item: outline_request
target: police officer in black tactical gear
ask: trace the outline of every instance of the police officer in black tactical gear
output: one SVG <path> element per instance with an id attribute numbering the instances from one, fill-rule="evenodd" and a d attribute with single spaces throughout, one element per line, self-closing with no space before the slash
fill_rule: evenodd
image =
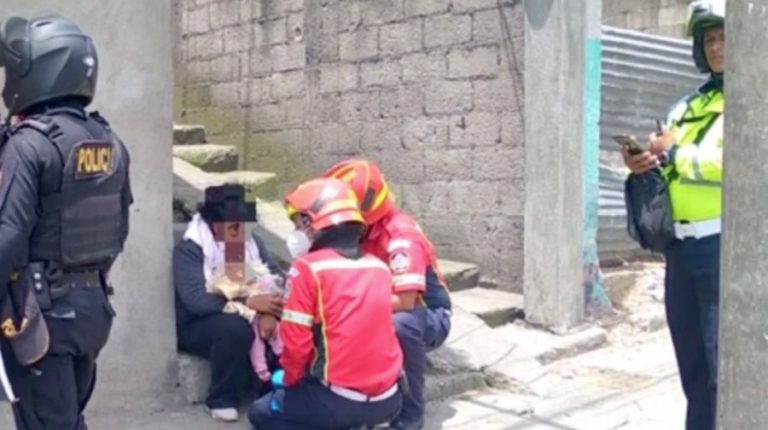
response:
<path id="1" fill-rule="evenodd" d="M 26 289 L 32 289 L 47 331 L 43 336 L 18 337 L 30 324 L 16 324 L 0 315 L 0 344 L 19 403 L 13 408 L 18 429 L 86 429 L 83 412 L 95 386 L 97 357 L 107 341 L 115 314 L 109 302 L 108 272 L 121 251 L 128 234 L 129 207 L 133 201 L 129 183 L 129 156 L 125 147 L 108 123 L 98 113 L 85 111 L 95 95 L 98 67 L 97 54 L 92 40 L 73 22 L 60 16 L 47 16 L 31 19 L 11 17 L 0 25 L 0 64 L 6 73 L 2 98 L 14 122 L 8 128 L 0 153 L 0 301 Z M 40 350 L 36 357 L 30 350 Z"/>

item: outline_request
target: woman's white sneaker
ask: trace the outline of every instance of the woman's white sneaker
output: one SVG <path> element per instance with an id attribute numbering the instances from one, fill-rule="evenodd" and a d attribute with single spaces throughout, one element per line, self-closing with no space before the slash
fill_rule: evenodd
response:
<path id="1" fill-rule="evenodd" d="M 239 417 L 237 409 L 233 408 L 221 408 L 219 409 L 211 409 L 210 411 L 212 418 L 219 421 L 230 422 L 234 422 L 238 421 Z"/>

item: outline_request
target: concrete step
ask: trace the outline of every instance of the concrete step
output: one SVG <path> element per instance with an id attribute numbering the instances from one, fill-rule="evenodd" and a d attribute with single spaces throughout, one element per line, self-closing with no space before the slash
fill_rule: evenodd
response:
<path id="1" fill-rule="evenodd" d="M 228 145 L 201 144 L 199 145 L 184 145 L 174 146 L 173 151 L 173 156 L 184 160 L 206 172 L 228 172 L 236 170 L 238 166 L 239 156 L 236 147 Z"/>
<path id="2" fill-rule="evenodd" d="M 210 381 L 210 366 L 208 361 L 185 353 L 179 353 L 178 380 L 179 387 L 186 401 L 193 404 L 205 402 L 207 391 Z"/>
<path id="3" fill-rule="evenodd" d="M 606 331 L 602 327 L 586 325 L 562 334 L 557 334 L 542 330 L 520 321 L 494 328 L 490 336 L 498 342 L 505 343 L 514 343 L 519 346 L 509 355 L 489 368 L 490 371 L 497 371 L 509 375 L 522 371 L 531 376 L 533 368 L 538 367 L 534 362 L 542 366 L 566 358 L 572 357 L 602 347 L 608 340 Z M 525 380 L 529 376 L 519 375 L 521 380 Z"/>
<path id="4" fill-rule="evenodd" d="M 476 287 L 479 282 L 479 267 L 471 263 L 466 263 L 440 259 L 438 262 L 439 269 L 446 278 L 451 292 L 460 291 Z"/>
<path id="5" fill-rule="evenodd" d="M 286 267 L 291 266 L 292 258 L 285 244 L 285 241 L 289 233 L 294 230 L 294 225 L 287 216 L 282 202 L 278 201 L 273 201 L 257 200 L 257 206 L 258 222 L 254 227 L 256 232 L 264 242 L 267 248 L 278 263 Z"/>
<path id="6" fill-rule="evenodd" d="M 477 390 L 487 388 L 485 377 L 482 372 L 462 372 L 451 374 L 439 374 L 428 371 L 425 382 L 424 391 L 424 397 L 426 402 L 434 402 L 454 397 L 469 391 Z"/>
<path id="7" fill-rule="evenodd" d="M 180 125 L 174 124 L 173 131 L 174 141 L 174 145 L 195 145 L 207 143 L 206 131 L 203 125 Z"/>
<path id="8" fill-rule="evenodd" d="M 257 207 L 259 222 L 256 228 L 270 249 L 283 264 L 290 264 L 291 258 L 284 244 L 286 237 L 294 228 L 293 223 L 287 218 L 282 202 L 275 202 L 259 201 Z M 477 265 L 440 259 L 438 265 L 441 271 L 446 278 L 452 292 L 474 287 L 479 283 L 479 269 Z"/>
<path id="9" fill-rule="evenodd" d="M 485 378 L 481 372 L 460 372 L 449 374 L 443 374 L 431 369 L 427 372 L 424 390 L 425 399 L 427 402 L 445 399 L 470 391 L 486 387 Z M 185 353 L 179 353 L 179 366 L 178 385 L 185 400 L 191 404 L 204 403 L 210 381 L 210 367 L 208 361 Z"/>
<path id="10" fill-rule="evenodd" d="M 479 317 L 487 324 L 492 327 L 496 327 L 511 322 L 516 319 L 524 317 L 524 299 L 522 295 L 514 293 L 491 289 L 478 287 L 451 293 L 452 302 L 462 308 Z"/>
<path id="11" fill-rule="evenodd" d="M 428 366 L 437 373 L 446 374 L 457 374 L 473 372 L 482 372 L 490 366 L 502 360 L 514 351 L 517 346 L 515 340 L 511 340 L 501 335 L 489 326 L 479 317 L 464 309 L 459 304 L 455 304 L 453 308 L 452 325 L 450 334 L 443 345 L 427 356 Z"/>
<path id="12" fill-rule="evenodd" d="M 456 305 L 454 310 L 451 333 L 443 346 L 428 354 L 427 381 L 425 385 L 425 395 L 428 400 L 436 400 L 454 396 L 467 391 L 487 387 L 483 370 L 507 356 L 515 347 L 514 342 L 507 342 L 505 337 L 489 327 L 478 317 Z M 185 399 L 191 403 L 198 403 L 204 400 L 210 377 L 209 362 L 187 354 L 180 353 L 178 383 Z"/>
<path id="13" fill-rule="evenodd" d="M 271 173 L 244 171 L 220 172 L 206 172 L 181 158 L 173 157 L 173 171 L 174 175 L 173 192 L 175 198 L 181 201 L 194 210 L 198 203 L 204 202 L 204 191 L 206 187 L 227 184 L 240 184 L 245 186 L 248 199 L 253 201 L 258 197 L 269 199 L 275 198 L 277 191 L 276 175 Z"/>
<path id="14" fill-rule="evenodd" d="M 256 201 L 258 222 L 254 224 L 252 223 L 247 224 L 248 234 L 256 232 L 264 242 L 266 247 L 275 259 L 277 263 L 286 268 L 289 266 L 292 260 L 285 244 L 285 239 L 288 233 L 294 229 L 293 223 L 285 216 L 285 212 L 281 203 L 265 201 L 257 198 Z M 174 242 L 180 240 L 187 226 L 187 222 L 175 222 L 173 226 L 174 236 Z"/>

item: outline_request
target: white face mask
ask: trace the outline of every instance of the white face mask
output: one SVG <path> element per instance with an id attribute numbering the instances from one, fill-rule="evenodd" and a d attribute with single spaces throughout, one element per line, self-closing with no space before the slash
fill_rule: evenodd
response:
<path id="1" fill-rule="evenodd" d="M 290 233 L 286 239 L 286 245 L 290 253 L 293 258 L 298 258 L 303 256 L 307 254 L 311 246 L 311 243 L 307 235 L 304 231 L 299 230 L 295 230 Z"/>

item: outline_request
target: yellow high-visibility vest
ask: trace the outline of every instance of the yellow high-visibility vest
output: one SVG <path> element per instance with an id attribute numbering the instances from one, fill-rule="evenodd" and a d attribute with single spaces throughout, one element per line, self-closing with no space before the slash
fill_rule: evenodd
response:
<path id="1" fill-rule="evenodd" d="M 700 91 L 688 97 L 674 108 L 668 117 L 668 123 L 676 138 L 676 144 L 671 151 L 671 162 L 665 169 L 665 174 L 669 182 L 670 201 L 674 220 L 692 222 L 720 218 L 722 209 L 722 170 L 724 107 L 723 91 L 716 88 L 708 88 L 706 84 Z"/>

